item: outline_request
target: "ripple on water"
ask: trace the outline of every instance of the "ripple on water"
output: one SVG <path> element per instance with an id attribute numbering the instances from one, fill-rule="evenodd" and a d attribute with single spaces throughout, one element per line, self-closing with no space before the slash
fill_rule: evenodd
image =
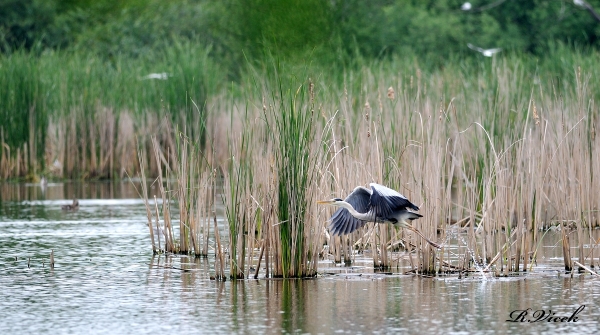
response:
<path id="1" fill-rule="evenodd" d="M 371 259 L 356 255 L 354 266 L 346 267 L 326 261 L 320 263 L 321 278 L 314 280 L 256 280 L 217 282 L 209 280 L 212 258 L 198 259 L 191 257 L 152 257 L 143 203 L 136 199 L 84 199 L 80 201 L 82 208 L 76 212 L 62 212 L 59 206 L 68 200 L 32 199 L 0 202 L 0 285 L 2 292 L 0 303 L 0 334 L 25 333 L 45 334 L 80 333 L 90 334 L 229 333 L 343 333 L 358 334 L 417 333 L 447 333 L 452 334 L 529 332 L 540 333 L 596 333 L 599 327 L 597 320 L 600 283 L 588 276 L 576 274 L 572 278 L 557 271 L 561 265 L 536 264 L 535 272 L 513 277 L 489 278 L 486 282 L 478 275 L 426 278 L 400 274 L 402 269 L 392 274 L 374 273 Z M 522 324 L 505 322 L 511 311 L 518 309 L 549 309 L 567 315 L 584 303 L 585 308 L 578 323 L 561 324 L 547 323 Z M 48 267 L 50 249 L 54 250 L 56 265 L 53 270 Z M 553 262 L 555 249 L 550 248 L 543 255 Z M 182 273 L 181 267 L 192 271 Z"/>

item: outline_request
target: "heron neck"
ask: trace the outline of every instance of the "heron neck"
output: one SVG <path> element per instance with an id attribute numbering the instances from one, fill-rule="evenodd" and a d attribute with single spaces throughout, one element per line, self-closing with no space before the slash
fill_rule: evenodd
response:
<path id="1" fill-rule="evenodd" d="M 371 212 L 363 213 L 361 213 L 355 210 L 352 205 L 344 201 L 345 202 L 340 202 L 340 205 L 348 210 L 351 215 L 356 218 L 360 220 L 367 221 L 372 221 L 375 219 Z"/>

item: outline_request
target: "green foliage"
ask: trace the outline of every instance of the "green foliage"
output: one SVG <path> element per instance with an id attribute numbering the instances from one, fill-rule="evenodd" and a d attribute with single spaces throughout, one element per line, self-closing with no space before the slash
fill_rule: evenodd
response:
<path id="1" fill-rule="evenodd" d="M 246 36 L 249 42 L 256 45 L 263 41 L 270 49 L 282 54 L 297 52 L 326 44 L 331 35 L 331 22 L 327 3 L 319 0 L 289 0 L 285 1 L 275 0 L 246 0 L 241 3 L 247 3 L 250 15 L 244 16 L 249 18 L 248 25 L 259 28 Z"/>
<path id="2" fill-rule="evenodd" d="M 142 117 L 149 111 L 158 115 L 168 117 L 176 124 L 181 124 L 187 134 L 204 143 L 204 107 L 207 96 L 218 90 L 224 79 L 219 67 L 209 58 L 210 50 L 186 41 L 172 43 L 171 47 L 161 51 L 152 51 L 142 61 L 122 56 L 114 57 L 111 61 L 81 52 L 46 52 L 38 56 L 22 51 L 18 51 L 5 56 L 0 55 L 0 127 L 5 141 L 11 148 L 19 148 L 30 139 L 30 131 L 34 130 L 37 158 L 42 160 L 45 137 L 49 118 L 69 118 L 74 117 L 93 120 L 99 106 L 114 108 L 116 112 L 128 111 L 135 117 Z M 145 78 L 152 73 L 166 74 L 165 80 Z"/>
<path id="3" fill-rule="evenodd" d="M 36 0 L 4 0 L 0 2 L 0 51 L 6 53 L 16 49 L 23 48 L 28 50 L 33 48 L 37 42 L 43 41 L 47 41 L 47 37 L 44 32 L 49 29 L 56 14 L 54 5 L 52 1 Z"/>
<path id="4" fill-rule="evenodd" d="M 22 52 L 17 52 L 0 61 L 0 102 L 0 131 L 3 141 L 11 148 L 21 148 L 34 135 L 33 142 L 43 143 L 47 128 L 47 118 L 46 99 L 41 81 L 41 69 L 36 66 L 37 60 L 35 56 Z M 43 157 L 43 146 L 37 146 L 36 157 Z M 6 149 L 1 147 L 0 152 Z"/>
<path id="5" fill-rule="evenodd" d="M 203 10 L 202 6 L 192 4 L 185 1 L 168 2 L 160 1 L 151 1 L 146 4 L 132 4 L 118 12 L 111 14 L 111 19 L 102 18 L 101 23 L 89 26 L 76 37 L 74 49 L 93 50 L 97 53 L 109 57 L 113 57 L 117 55 L 124 55 L 137 58 L 144 58 L 155 50 L 164 49 L 172 44 L 174 40 L 194 40 L 199 30 L 204 27 L 198 22 L 203 22 Z"/>
<path id="6" fill-rule="evenodd" d="M 499 47 L 504 50 L 498 57 L 517 57 L 527 69 L 550 75 L 553 85 L 568 85 L 575 73 L 574 64 L 594 67 L 597 60 L 592 57 L 599 45 L 600 25 L 589 12 L 568 1 L 535 0 L 531 1 L 472 1 L 472 11 L 461 11 L 462 0 L 425 1 L 407 0 L 304 0 L 172 0 L 125 0 L 116 2 L 105 0 L 0 0 L 0 99 L 0 119 L 6 143 L 12 148 L 23 146 L 32 130 L 36 135 L 36 155 L 40 157 L 48 120 L 55 116 L 64 116 L 76 108 L 80 117 L 93 118 L 99 104 L 131 111 L 136 115 L 145 110 L 156 111 L 186 125 L 188 134 L 202 140 L 203 128 L 198 125 L 206 98 L 228 80 L 242 83 L 248 65 L 260 67 L 269 62 L 267 55 L 273 54 L 287 66 L 294 64 L 307 65 L 330 74 L 334 85 L 343 85 L 354 94 L 361 95 L 363 74 L 354 71 L 351 81 L 346 76 L 348 71 L 379 62 L 396 71 L 417 68 L 423 73 L 458 67 L 469 69 L 465 77 L 491 70 L 486 58 L 467 47 L 467 42 L 484 48 Z M 149 73 L 169 73 L 168 80 L 140 80 Z M 589 0 L 590 4 L 600 10 L 600 0 Z M 200 113 L 193 108 L 192 99 L 200 108 Z"/>
<path id="7" fill-rule="evenodd" d="M 469 11 L 460 10 L 463 0 L 427 1 L 399 0 L 335 0 L 331 1 L 313 0 L 175 0 L 171 1 L 149 0 L 99 1 L 81 0 L 6 0 L 0 4 L 0 49 L 5 53 L 15 49 L 71 48 L 96 54 L 100 57 L 108 59 L 121 55 L 137 58 L 144 58 L 153 51 L 167 48 L 176 40 L 186 40 L 213 47 L 213 55 L 228 73 L 238 79 L 244 60 L 261 61 L 266 48 L 283 59 L 302 60 L 309 56 L 325 63 L 341 62 L 349 66 L 358 55 L 373 59 L 392 55 L 425 58 L 440 65 L 446 64 L 448 55 L 479 57 L 465 45 L 469 43 L 485 48 L 499 47 L 507 51 L 526 52 L 544 56 L 549 45 L 559 42 L 569 45 L 599 47 L 600 25 L 588 11 L 568 1 L 535 0 L 531 1 L 471 1 L 473 8 Z M 600 0 L 589 0 L 590 5 L 600 10 Z"/>

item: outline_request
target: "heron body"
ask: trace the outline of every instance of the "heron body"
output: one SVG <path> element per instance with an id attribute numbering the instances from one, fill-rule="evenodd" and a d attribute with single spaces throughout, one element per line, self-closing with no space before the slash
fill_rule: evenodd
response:
<path id="1" fill-rule="evenodd" d="M 318 201 L 318 203 L 332 205 L 340 208 L 333 214 L 329 228 L 332 235 L 343 235 L 352 233 L 369 222 L 398 225 L 403 228 L 406 228 L 418 234 L 434 247 L 440 248 L 439 244 L 430 241 L 421 233 L 408 222 L 423 217 L 419 214 L 411 211 L 408 209 L 419 211 L 418 207 L 412 203 L 404 196 L 396 191 L 381 185 L 372 182 L 369 189 L 358 185 L 344 200 L 337 198 L 325 201 Z"/>

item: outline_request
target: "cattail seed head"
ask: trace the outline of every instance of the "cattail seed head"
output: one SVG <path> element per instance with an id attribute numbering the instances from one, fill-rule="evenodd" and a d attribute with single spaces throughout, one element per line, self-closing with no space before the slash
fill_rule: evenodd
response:
<path id="1" fill-rule="evenodd" d="M 532 98 L 533 110 L 533 116 L 536 125 L 539 125 L 540 121 L 540 117 L 539 117 L 535 103 L 535 102 Z"/>
<path id="2" fill-rule="evenodd" d="M 394 100 L 395 98 L 395 92 L 393 88 L 393 87 L 390 86 L 387 91 L 387 96 L 390 100 Z"/>

